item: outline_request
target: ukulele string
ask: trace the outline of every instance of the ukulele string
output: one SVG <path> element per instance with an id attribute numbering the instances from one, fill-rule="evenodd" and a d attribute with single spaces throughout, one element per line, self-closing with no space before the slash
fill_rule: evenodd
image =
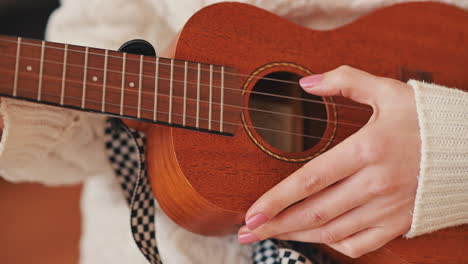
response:
<path id="1" fill-rule="evenodd" d="M 319 140 L 329 140 L 333 142 L 338 139 L 334 138 L 327 138 L 321 137 L 300 133 L 291 132 L 282 130 L 278 130 L 267 128 L 257 126 L 243 125 L 243 127 L 252 128 L 258 130 L 262 130 L 276 133 L 287 134 L 295 136 L 299 136 Z M 122 118 L 127 119 L 138 119 L 123 115 L 111 113 L 106 113 L 109 115 L 116 115 Z M 222 124 L 227 125 L 237 126 L 241 123 L 236 123 L 225 121 L 223 121 Z M 35 94 L 36 92 L 25 89 L 18 88 L 18 91 Z M 129 110 L 129 109 L 138 111 L 138 107 L 130 106 L 125 106 L 122 108 Z M 81 100 L 81 97 L 69 96 L 64 96 L 64 98 L 70 99 Z M 59 98 L 61 97 L 59 95 L 47 93 L 43 93 L 43 95 Z M 140 108 L 141 111 L 149 112 L 154 113 L 153 109 Z M 120 104 L 107 103 L 105 104 L 109 106 L 120 107 Z M 102 102 L 95 100 L 88 100 L 88 102 L 99 104 Z M 169 115 L 169 112 L 160 111 L 156 111 L 156 113 L 161 114 L 165 114 Z M 197 117 L 189 116 L 185 115 L 185 117 L 196 121 Z M 199 120 L 210 122 L 210 120 L 206 118 L 198 117 Z M 153 123 L 162 122 L 168 123 L 166 121 L 158 120 L 153 120 Z M 184 115 L 172 113 L 173 116 L 177 116 L 183 118 Z M 217 123 L 221 124 L 221 122 L 217 120 L 211 120 L 211 122 Z M 188 128 L 195 128 L 190 126 L 185 126 Z M 210 131 L 218 131 L 213 129 Z M 46 103 L 44 102 L 38 102 L 41 103 Z M 88 110 L 86 109 L 80 109 L 83 110 Z"/>
<path id="2" fill-rule="evenodd" d="M 368 112 L 372 112 L 371 108 L 347 104 L 333 103 L 330 102 L 328 103 L 318 100 L 289 96 L 281 95 L 277 95 L 269 93 L 252 91 L 246 91 L 246 93 L 261 95 L 267 96 L 275 98 L 287 99 L 296 101 L 300 101 L 318 104 L 328 105 L 332 105 L 336 106 L 341 107 L 351 108 Z M 100 71 L 104 72 L 104 70 L 99 68 L 93 67 L 83 67 L 82 65 L 67 63 L 67 67 L 76 67 L 80 69 L 93 70 Z M 125 73 L 127 77 L 127 75 L 140 77 L 144 77 L 150 80 L 154 80 L 157 78 L 154 76 L 146 75 L 142 74 L 142 75 L 134 73 Z M 240 92 L 240 90 L 235 88 L 216 86 L 218 85 L 212 85 L 212 88 L 222 89 L 236 92 Z M 195 82 L 186 82 L 182 80 L 173 79 L 172 81 L 180 83 L 185 83 L 195 85 L 199 84 Z M 43 60 L 43 62 L 51 63 L 59 65 L 63 65 L 63 62 L 54 61 L 48 60 Z M 36 58 L 23 56 L 22 58 L 37 61 L 42 61 Z M 122 74 L 122 72 L 110 70 L 108 68 L 107 72 Z M 278 82 L 282 81 L 278 79 L 264 78 L 258 78 L 261 79 L 267 79 Z M 159 77 L 158 80 L 171 81 L 171 79 Z M 9 55 L 3 54 L 1 56 L 16 58 L 17 57 L 13 55 Z M 207 84 L 200 83 L 200 87 L 201 86 L 209 87 L 211 85 Z M 293 84 L 298 85 L 298 82 L 291 82 L 287 81 Z M 151 95 L 153 93 L 144 92 Z"/>
<path id="3" fill-rule="evenodd" d="M 257 79 L 264 79 L 269 80 L 286 83 L 296 84 L 296 82 L 278 79 L 258 77 L 250 75 L 234 73 L 224 73 L 227 74 L 242 77 L 253 77 Z M 75 52 L 80 54 L 84 54 L 86 53 L 80 50 L 76 50 L 72 49 L 73 46 L 78 47 L 81 46 L 69 45 L 67 51 L 68 52 Z M 34 43 L 30 43 L 24 42 L 24 38 L 22 43 L 21 41 L 21 45 L 25 45 L 37 47 L 42 47 L 42 45 Z M 104 57 L 104 54 L 88 51 L 87 55 L 88 54 Z M 46 48 L 58 50 L 62 51 L 66 50 L 64 48 L 47 46 Z M 116 52 L 122 54 L 127 53 L 125 54 L 139 56 L 138 54 L 133 54 L 119 51 L 107 50 L 111 52 Z M 17 44 L 17 41 L 2 39 L 0 41 L 12 43 Z M 127 60 L 139 62 L 141 60 L 132 58 L 127 56 Z M 112 58 L 123 59 L 119 56 L 115 56 L 108 54 L 107 57 Z M 172 64 L 168 63 L 163 63 L 159 62 L 160 65 L 164 65 L 169 66 Z M 161 59 L 173 60 L 170 58 L 158 57 Z M 197 70 L 199 68 L 191 67 L 186 68 L 191 69 Z M 181 68 L 186 66 L 174 65 L 174 67 L 179 67 Z M 156 64 L 156 62 L 150 61 L 145 61 L 149 63 Z M 211 65 L 206 63 L 199 63 L 202 65 Z M 105 49 L 93 48 L 95 49 L 105 51 Z M 172 59 L 174 60 L 183 62 L 183 60 Z M 210 71 L 205 69 L 200 69 L 203 71 Z M 214 72 L 221 73 L 220 71 L 212 71 Z M 222 66 L 220 65 L 216 65 L 212 64 L 215 66 Z M 226 68 L 232 68 L 227 66 L 226 66 Z M 84 46 L 80 48 L 85 48 Z M 149 57 L 148 55 L 144 57 Z M 61 44 L 64 45 L 66 44 Z M 197 62 L 192 62 L 195 63 Z"/>
<path id="4" fill-rule="evenodd" d="M 315 121 L 329 123 L 334 123 L 342 125 L 350 126 L 355 127 L 361 127 L 361 125 L 353 123 L 340 121 L 341 122 L 334 122 L 327 119 L 323 119 L 314 117 L 297 115 L 293 114 L 272 111 L 268 110 L 234 105 L 223 103 L 223 107 L 230 107 L 242 111 L 246 110 L 250 112 L 251 111 L 260 112 L 280 116 L 286 116 L 296 118 L 300 118 Z M 172 98 L 184 100 L 189 100 L 194 102 L 203 103 L 209 104 L 209 101 L 203 100 L 199 100 L 192 98 L 188 97 L 184 97 L 173 95 Z M 121 93 L 121 89 L 111 85 L 107 85 L 105 90 L 113 90 L 120 94 Z M 133 89 L 124 89 L 125 92 L 140 93 L 140 91 Z M 68 82 L 79 84 L 81 85 L 83 81 L 77 81 L 72 79 L 68 79 Z M 54 76 L 46 75 L 42 75 L 48 78 L 60 81 L 60 79 Z M 153 93 L 141 91 L 141 95 L 146 94 L 153 96 L 155 94 Z M 162 93 L 158 93 L 158 96 L 169 97 L 169 95 Z M 211 102 L 212 106 L 213 105 L 221 106 L 221 103 L 215 102 Z M 32 73 L 26 72 L 21 72 L 29 75 L 33 75 Z M 96 86 L 98 84 L 87 84 L 92 86 Z M 35 93 L 32 90 L 31 93 Z M 85 99 L 86 101 L 89 99 Z"/>

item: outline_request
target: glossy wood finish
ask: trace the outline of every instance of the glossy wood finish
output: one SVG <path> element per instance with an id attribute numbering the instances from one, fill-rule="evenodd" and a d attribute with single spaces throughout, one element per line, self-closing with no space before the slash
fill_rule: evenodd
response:
<path id="1" fill-rule="evenodd" d="M 375 12 L 353 23 L 333 31 L 316 31 L 308 30 L 254 7 L 233 3 L 226 3 L 209 7 L 199 12 L 189 21 L 180 35 L 175 58 L 231 66 L 239 70 L 244 78 L 260 68 L 273 62 L 286 62 L 300 65 L 312 72 L 324 72 L 345 64 L 382 76 L 398 79 L 402 76 L 402 69 L 429 72 L 434 82 L 448 86 L 468 90 L 468 14 L 462 10 L 438 3 L 403 4 Z M 254 145 L 241 126 L 232 138 L 202 134 L 179 129 L 158 127 L 151 129 L 149 141 L 155 141 L 149 153 L 149 170 L 152 177 L 152 184 L 161 205 L 173 220 L 192 231 L 205 234 L 224 233 L 238 227 L 247 208 L 263 193 L 302 165 L 298 163 L 284 162 L 270 156 Z M 463 263 L 465 251 L 468 246 L 468 228 L 464 226 L 454 229 L 449 229 L 410 240 L 397 239 L 381 249 L 356 260 L 351 260 L 337 253 L 331 253 L 343 263 Z M 337 105 L 337 121 L 365 124 L 370 113 L 353 111 Z M 338 124 L 332 146 L 356 131 Z M 336 97 L 335 102 L 341 104 L 355 104 L 345 99 Z M 223 223 L 230 223 L 239 220 L 232 228 L 223 229 Z M 231 215 L 233 221 L 224 222 Z M 247 84 L 238 89 L 249 89 Z M 159 133 L 160 137 L 151 132 Z"/>

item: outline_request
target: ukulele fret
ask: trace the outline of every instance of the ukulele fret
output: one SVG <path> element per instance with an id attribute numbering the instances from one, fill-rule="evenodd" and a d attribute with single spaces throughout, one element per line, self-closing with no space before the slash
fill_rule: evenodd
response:
<path id="1" fill-rule="evenodd" d="M 20 36 L 17 40 L 16 60 L 15 69 L 14 79 L 13 92 L 13 96 L 16 97 L 17 95 L 18 80 L 18 76 L 20 60 L 20 56 L 21 44 L 22 39 Z"/>
<path id="2" fill-rule="evenodd" d="M 223 126 L 224 104 L 224 71 L 225 69 L 223 65 L 221 68 L 221 76 L 220 93 L 220 128 L 220 132 L 223 133 Z"/>
<path id="3" fill-rule="evenodd" d="M 154 101 L 153 119 L 153 121 L 157 121 L 157 114 L 158 96 L 158 92 L 159 68 L 159 57 L 156 58 L 155 73 L 155 84 Z"/>
<path id="4" fill-rule="evenodd" d="M 64 55 L 62 73 L 62 81 L 61 86 L 60 101 L 60 105 L 64 105 L 65 88 L 66 82 L 66 72 L 67 68 L 68 50 L 68 46 L 69 45 L 65 44 L 64 49 Z"/>
<path id="5" fill-rule="evenodd" d="M 41 44 L 41 52 L 39 73 L 38 88 L 37 101 L 41 101 L 42 92 L 43 80 L 43 71 L 44 63 L 45 45 L 45 41 L 42 41 Z"/>
<path id="6" fill-rule="evenodd" d="M 107 81 L 108 60 L 108 55 L 109 51 L 107 50 L 105 50 L 104 61 L 103 81 L 102 95 L 101 104 L 101 112 L 105 112 L 106 99 Z"/>
<path id="7" fill-rule="evenodd" d="M 144 56 L 142 55 L 140 55 L 139 76 L 139 81 L 138 98 L 137 114 L 137 118 L 140 119 L 141 115 L 141 103 L 142 89 L 142 85 L 143 67 L 143 62 Z"/>
<path id="8" fill-rule="evenodd" d="M 87 84 L 86 86 L 87 80 L 87 74 L 88 68 L 87 70 L 88 64 L 88 57 L 89 49 L 87 46 L 85 49 L 85 56 L 84 69 L 83 82 L 82 93 L 82 97 L 81 108 L 84 109 L 85 109 L 86 98 L 86 94 Z"/>
<path id="9" fill-rule="evenodd" d="M 196 126 L 197 130 L 199 128 L 199 124 L 200 104 L 200 95 L 201 77 L 201 65 L 199 62 L 197 65 L 197 92 L 196 109 Z"/>
<path id="10" fill-rule="evenodd" d="M 213 65 L 210 65 L 209 86 L 209 101 L 208 120 L 208 130 L 211 131 L 212 129 L 212 107 L 213 89 Z"/>
<path id="11" fill-rule="evenodd" d="M 188 69 L 188 63 L 189 62 L 185 61 L 184 66 L 184 95 L 183 104 L 183 124 L 182 124 L 185 128 L 186 124 L 186 117 L 187 99 L 187 87 Z"/>
<path id="12" fill-rule="evenodd" d="M 0 77 L 10 81 L 9 91 L 1 93 L 32 101 L 115 116 L 182 127 L 217 133 L 232 134 L 235 125 L 228 125 L 224 123 L 234 124 L 237 120 L 236 110 L 227 107 L 238 97 L 224 89 L 229 86 L 235 87 L 234 80 L 227 71 L 232 68 L 208 64 L 160 57 L 152 58 L 142 55 L 135 55 L 121 52 L 43 41 L 27 42 L 23 39 L 17 38 L 11 41 L 6 53 L 17 54 L 3 64 L 9 64 L 9 77 Z M 0 44 L 0 49 L 4 49 L 5 45 Z"/>
<path id="13" fill-rule="evenodd" d="M 170 79 L 169 96 L 169 105 L 168 122 L 170 124 L 172 124 L 172 113 L 173 95 L 173 84 L 174 66 L 174 61 L 175 60 L 171 59 L 170 70 Z"/>
<path id="14" fill-rule="evenodd" d="M 125 84 L 126 66 L 126 53 L 123 53 L 122 62 L 122 78 L 121 87 L 120 104 L 120 110 L 119 112 L 120 116 L 123 116 L 124 112 L 123 106 L 124 100 Z"/>

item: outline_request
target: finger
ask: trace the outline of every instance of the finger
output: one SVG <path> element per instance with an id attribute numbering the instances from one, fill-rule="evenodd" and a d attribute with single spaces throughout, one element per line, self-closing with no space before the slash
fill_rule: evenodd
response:
<path id="1" fill-rule="evenodd" d="M 381 213 L 378 209 L 380 203 L 373 203 L 364 205 L 349 211 L 340 216 L 317 228 L 308 230 L 302 230 L 278 235 L 274 238 L 285 240 L 303 241 L 301 242 L 317 243 L 330 244 L 344 239 L 352 235 L 375 225 L 387 215 Z"/>
<path id="2" fill-rule="evenodd" d="M 313 75 L 305 77 L 300 80 L 300 84 L 306 92 L 316 95 L 323 96 L 335 96 L 337 95 L 346 97 L 358 102 L 372 106 L 376 105 L 376 101 L 381 97 L 382 91 L 386 79 L 356 69 L 348 66 L 341 66 L 326 73 L 319 75 Z"/>
<path id="3" fill-rule="evenodd" d="M 246 215 L 246 223 L 249 228 L 253 230 L 275 216 L 280 212 L 291 205 L 355 173 L 365 165 L 362 153 L 360 150 L 361 133 L 353 134 L 353 135 L 330 150 L 310 161 L 298 170 L 268 191 L 257 200 L 248 211 Z"/>
<path id="4" fill-rule="evenodd" d="M 369 184 L 369 174 L 373 172 L 365 169 L 342 181 L 321 191 L 301 202 L 283 211 L 266 223 L 254 230 L 255 235 L 262 239 L 275 236 L 280 234 L 293 232 L 303 230 L 313 229 L 323 225 L 333 219 L 352 209 L 359 207 L 375 195 L 373 193 L 365 191 L 355 191 L 358 190 L 365 190 Z"/>
<path id="5" fill-rule="evenodd" d="M 383 226 L 394 231 L 398 235 L 406 233 L 409 229 L 411 222 L 411 218 L 401 210 L 401 205 L 406 203 L 405 201 L 395 202 L 393 199 L 389 200 L 388 197 L 381 196 L 374 199 L 370 202 L 364 205 L 351 210 L 321 226 L 315 229 L 303 230 L 277 235 L 276 234 L 275 238 L 286 240 L 292 240 L 305 242 L 331 244 L 342 240 L 370 227 Z"/>
<path id="6" fill-rule="evenodd" d="M 377 207 L 373 210 L 380 208 L 387 212 L 382 212 L 379 219 L 375 223 L 373 227 L 363 230 L 337 242 L 331 243 L 327 245 L 342 253 L 351 257 L 356 258 L 362 256 L 362 255 L 378 249 L 393 239 L 407 233 L 412 219 L 407 217 L 406 213 L 396 214 L 397 215 L 390 213 L 399 206 L 395 205 L 393 209 L 389 207 L 388 201 L 383 198 L 381 204 L 376 203 Z M 387 203 L 387 206 L 383 205 Z"/>
<path id="7" fill-rule="evenodd" d="M 327 245 L 332 248 L 352 258 L 357 258 L 365 254 L 376 250 L 380 248 L 395 238 L 401 235 L 401 232 L 397 229 L 392 229 L 381 227 L 374 227 L 362 231 L 338 242 L 329 244 Z"/>

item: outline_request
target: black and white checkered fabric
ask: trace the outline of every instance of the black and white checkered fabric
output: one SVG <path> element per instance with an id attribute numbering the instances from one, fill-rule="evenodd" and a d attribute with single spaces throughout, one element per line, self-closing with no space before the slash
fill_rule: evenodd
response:
<path id="1" fill-rule="evenodd" d="M 283 241 L 281 242 L 272 238 L 267 240 L 261 241 L 255 244 L 254 248 L 254 252 L 253 259 L 254 264 L 314 264 L 312 263 L 322 264 L 322 262 L 313 262 L 297 251 L 292 248 L 292 244 Z M 327 263 L 332 264 L 328 262 L 324 262 L 323 264 Z"/>
<path id="2" fill-rule="evenodd" d="M 312 264 L 312 262 L 298 252 L 294 250 L 285 248 L 280 248 L 279 250 L 279 254 L 280 264 Z"/>
<path id="3" fill-rule="evenodd" d="M 108 155 L 130 209 L 130 226 L 135 242 L 142 253 L 151 264 L 162 264 L 156 242 L 154 218 L 155 212 L 155 204 L 148 176 L 146 172 L 145 153 L 145 144 L 146 138 L 144 134 L 129 128 L 123 124 L 120 120 L 112 118 L 108 120 L 105 131 L 106 147 Z M 333 262 L 323 261 L 311 261 L 294 249 L 287 242 L 270 239 L 256 243 L 254 247 L 253 264 L 330 264 Z M 321 252 L 314 252 L 313 257 L 321 256 Z M 207 264 L 212 262 L 206 260 Z"/>
<path id="4" fill-rule="evenodd" d="M 118 119 L 109 119 L 106 125 L 105 132 L 107 153 L 111 162 L 111 165 L 116 174 L 124 195 L 129 205 L 131 202 L 132 196 L 139 173 L 140 175 L 142 161 L 141 156 L 133 141 L 132 134 L 127 132 Z M 145 139 L 143 134 L 137 134 L 138 138 L 144 141 Z"/>
<path id="5" fill-rule="evenodd" d="M 151 264 L 162 264 L 156 243 L 154 219 L 155 213 L 155 206 L 150 183 L 146 172 L 145 155 L 145 144 L 146 138 L 144 134 L 129 128 L 116 119 L 109 119 L 105 128 L 106 147 L 111 163 L 122 189 L 124 197 L 126 198 L 130 208 L 130 226 L 135 242 L 140 250 Z"/>
<path id="6" fill-rule="evenodd" d="M 253 258 L 254 264 L 279 264 L 279 249 L 277 244 L 272 240 L 265 240 L 259 242 L 254 245 L 254 253 Z"/>

